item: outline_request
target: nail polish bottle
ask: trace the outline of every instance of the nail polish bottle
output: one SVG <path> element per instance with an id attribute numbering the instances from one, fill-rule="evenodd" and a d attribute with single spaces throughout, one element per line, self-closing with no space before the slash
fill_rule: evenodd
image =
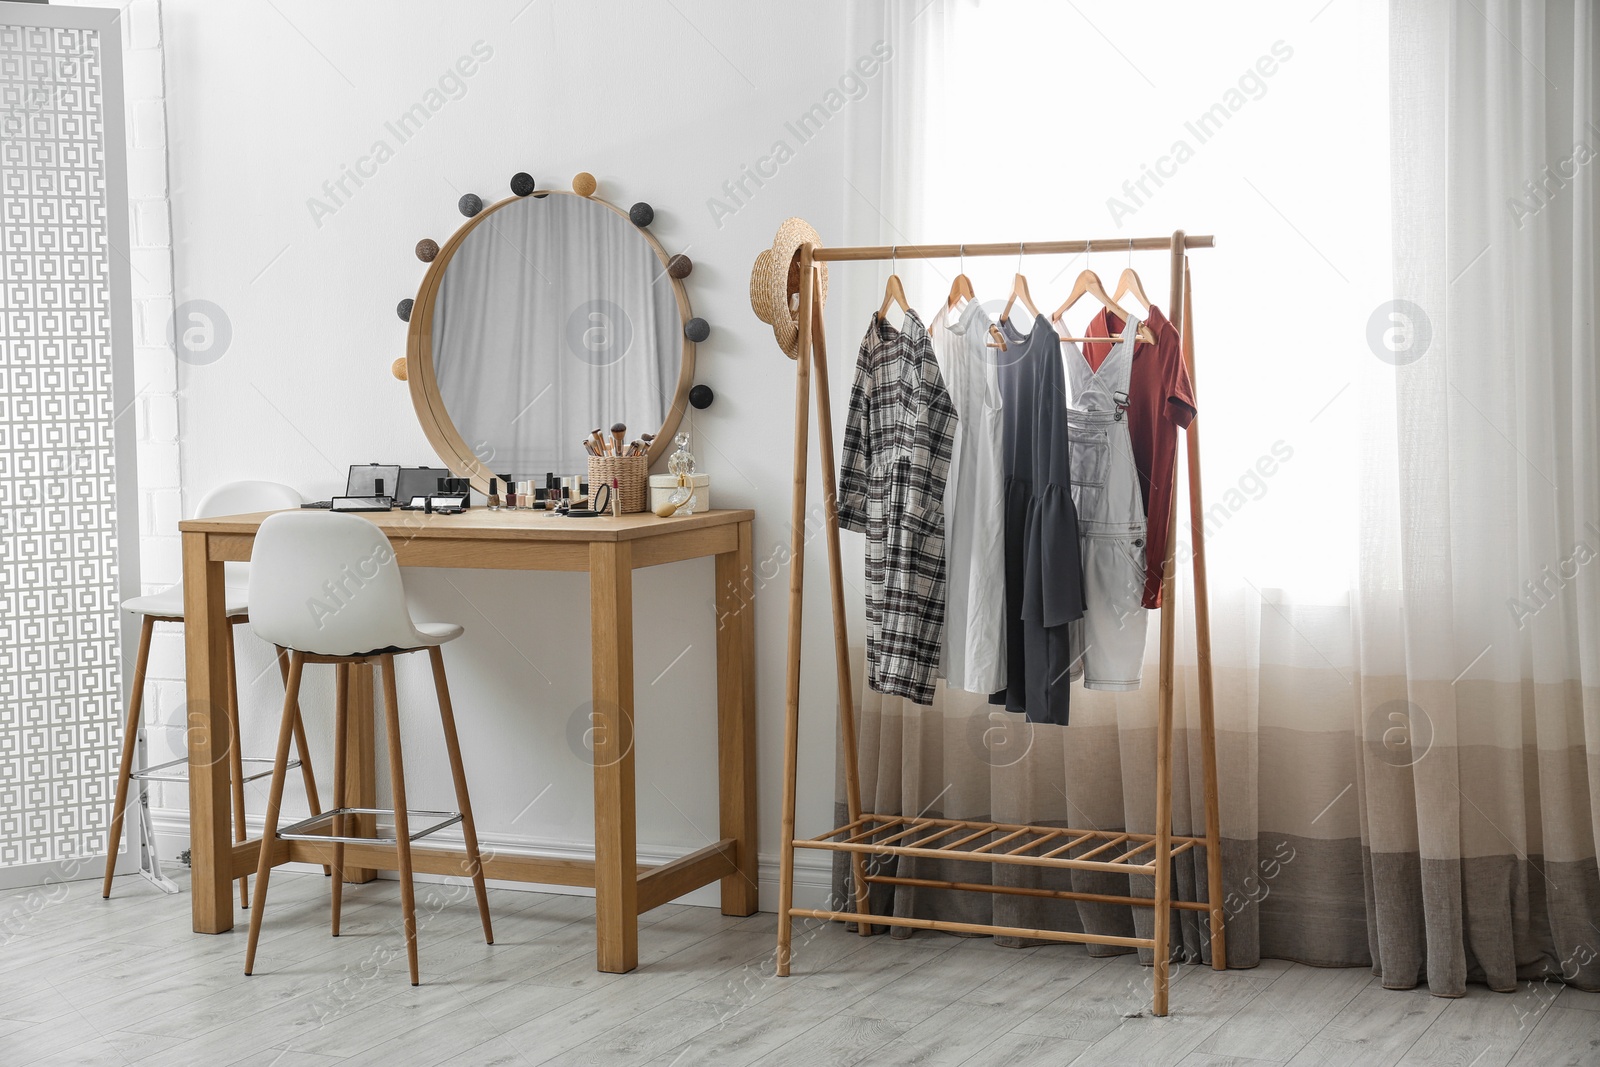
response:
<path id="1" fill-rule="evenodd" d="M 515 510 L 518 506 L 516 487 L 516 483 L 508 476 L 502 476 L 506 487 L 506 491 L 504 505 L 508 510 Z"/>
<path id="2" fill-rule="evenodd" d="M 498 511 L 501 506 L 501 501 L 498 489 L 498 479 L 491 477 L 487 499 L 487 506 L 490 511 Z"/>

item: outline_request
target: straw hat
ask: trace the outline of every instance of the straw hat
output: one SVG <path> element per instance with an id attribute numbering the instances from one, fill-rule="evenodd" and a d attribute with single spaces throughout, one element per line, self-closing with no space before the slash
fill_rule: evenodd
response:
<path id="1" fill-rule="evenodd" d="M 751 305 L 758 318 L 772 326 L 779 347 L 792 359 L 798 358 L 799 347 L 798 304 L 799 284 L 797 254 L 803 243 L 821 246 L 820 237 L 812 226 L 801 218 L 793 217 L 784 221 L 777 231 L 772 248 L 761 252 L 753 265 L 750 282 Z M 828 281 L 826 264 L 820 264 L 820 283 L 817 295 L 819 306 L 825 304 Z"/>

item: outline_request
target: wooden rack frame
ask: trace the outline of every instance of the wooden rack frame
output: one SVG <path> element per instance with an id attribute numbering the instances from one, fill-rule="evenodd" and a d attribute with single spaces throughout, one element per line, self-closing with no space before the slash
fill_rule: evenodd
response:
<path id="1" fill-rule="evenodd" d="M 1168 316 L 1182 337 L 1182 354 L 1194 379 L 1191 300 L 1186 250 L 1215 246 L 1211 236 L 1188 236 L 1180 230 L 1167 237 L 988 244 L 825 247 L 804 242 L 795 255 L 799 285 L 799 357 L 796 361 L 795 431 L 784 772 L 776 974 L 786 977 L 790 972 L 792 921 L 795 917 L 855 921 L 863 937 L 876 925 L 1146 948 L 1154 955 L 1153 1014 L 1168 1013 L 1170 919 L 1173 908 L 1208 912 L 1213 969 L 1226 968 L 1214 713 L 1197 423 L 1187 427 L 1186 452 L 1192 537 L 1205 819 L 1204 837 L 1171 834 L 1175 603 L 1175 537 L 1169 537 L 1162 584 L 1156 768 L 1156 829 L 1151 834 L 872 814 L 861 811 L 855 708 L 840 556 L 835 455 L 818 264 L 828 262 L 1078 253 L 1094 250 L 1170 250 L 1171 294 Z M 845 770 L 848 823 L 822 835 L 796 840 L 795 819 L 811 374 L 815 380 L 820 462 L 824 486 L 824 525 L 834 628 L 839 724 Z M 870 884 L 903 885 L 1089 901 L 1154 908 L 1153 937 L 1144 938 L 1018 928 L 872 914 L 867 898 Z M 1145 875 L 1155 879 L 1152 898 L 868 874 L 865 861 L 866 855 L 921 857 Z M 854 911 L 797 908 L 792 904 L 795 848 L 847 852 L 851 857 L 856 902 Z M 1205 903 L 1171 899 L 1172 857 L 1205 847 L 1208 877 Z M 1176 528 L 1176 492 L 1168 528 Z"/>

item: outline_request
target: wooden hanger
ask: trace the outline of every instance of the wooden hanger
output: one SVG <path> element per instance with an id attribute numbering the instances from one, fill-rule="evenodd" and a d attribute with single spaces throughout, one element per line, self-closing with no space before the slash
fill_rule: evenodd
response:
<path id="1" fill-rule="evenodd" d="M 961 300 L 975 301 L 975 292 L 970 279 L 962 272 L 953 281 L 946 304 L 946 311 L 954 310 Z"/>
<path id="2" fill-rule="evenodd" d="M 1118 287 L 1113 294 L 1113 301 L 1118 302 L 1131 293 L 1147 311 L 1153 304 L 1144 291 L 1138 275 L 1132 268 L 1128 267 L 1124 269 L 1119 279 Z"/>
<path id="3" fill-rule="evenodd" d="M 881 319 L 885 317 L 890 308 L 891 304 L 897 302 L 901 308 L 902 312 L 909 313 L 911 309 L 901 281 L 892 266 L 892 272 L 887 281 L 884 298 L 876 316 Z"/>
<path id="4" fill-rule="evenodd" d="M 1023 274 L 1017 273 L 1014 278 L 1013 289 L 1000 317 L 1001 321 L 1007 321 L 1014 303 L 1020 299 L 1023 305 L 1035 319 L 1040 314 L 1031 297 L 1028 286 L 1027 280 Z"/>
<path id="5" fill-rule="evenodd" d="M 1152 302 L 1143 289 L 1140 278 L 1131 266 L 1132 252 L 1132 241 L 1130 241 L 1128 252 L 1128 264 L 1120 275 L 1118 285 L 1112 296 L 1113 301 L 1120 303 L 1125 296 L 1131 293 L 1141 304 L 1147 312 L 1152 306 Z"/>
<path id="6" fill-rule="evenodd" d="M 1107 294 L 1097 275 L 1091 270 L 1086 269 L 1080 273 L 1069 296 L 1051 315 L 1051 323 L 1059 325 L 1063 315 L 1079 300 L 1085 295 L 1092 295 L 1111 312 L 1126 323 L 1132 316 Z M 1141 321 L 1137 330 L 1137 340 L 1146 343 L 1154 343 L 1155 338 L 1147 325 Z M 1078 337 L 1063 336 L 1061 340 L 1081 343 L 1104 342 L 1115 339 L 1104 337 Z"/>
<path id="7" fill-rule="evenodd" d="M 889 310 L 892 303 L 898 303 L 903 312 L 910 312 L 911 309 L 900 279 L 897 274 L 891 274 L 887 282 L 884 299 L 877 313 L 879 318 L 884 318 Z"/>
<path id="8" fill-rule="evenodd" d="M 945 307 L 946 312 L 954 310 L 960 301 L 964 299 L 970 302 L 975 301 L 975 292 L 971 282 L 964 270 L 964 244 L 960 249 L 961 260 L 957 277 L 953 280 Z"/>
<path id="9" fill-rule="evenodd" d="M 999 318 L 1001 322 L 1008 321 L 1013 306 L 1019 298 L 1025 307 L 1036 320 L 1040 314 L 1031 297 L 1026 277 L 1021 273 L 1022 261 L 1025 251 L 1025 244 L 1019 241 L 1018 264 L 1010 296 Z"/>

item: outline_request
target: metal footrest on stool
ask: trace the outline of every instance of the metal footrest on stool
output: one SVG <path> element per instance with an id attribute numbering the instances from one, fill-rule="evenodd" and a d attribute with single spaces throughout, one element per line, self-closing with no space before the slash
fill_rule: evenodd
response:
<path id="1" fill-rule="evenodd" d="M 178 759 L 131 772 L 129 776 L 131 780 L 185 783 L 190 780 L 187 771 L 188 757 L 183 757 Z M 254 764 L 264 765 L 264 769 L 252 774 L 243 774 L 242 779 L 243 784 L 272 776 L 274 759 L 264 757 L 242 757 L 240 763 L 246 765 Z M 294 769 L 301 766 L 300 759 L 291 759 L 286 764 L 286 769 Z"/>
<path id="2" fill-rule="evenodd" d="M 321 813 L 295 823 L 278 831 L 277 835 L 280 839 L 361 844 L 387 844 L 396 842 L 398 837 L 362 836 L 337 836 L 330 833 L 314 833 L 309 830 L 322 824 L 331 824 L 335 816 L 370 815 L 394 815 L 396 810 L 355 807 L 347 807 Z M 410 833 L 408 839 L 413 842 L 462 821 L 463 816 L 460 812 L 408 809 L 408 819 L 435 819 L 439 821 Z"/>

